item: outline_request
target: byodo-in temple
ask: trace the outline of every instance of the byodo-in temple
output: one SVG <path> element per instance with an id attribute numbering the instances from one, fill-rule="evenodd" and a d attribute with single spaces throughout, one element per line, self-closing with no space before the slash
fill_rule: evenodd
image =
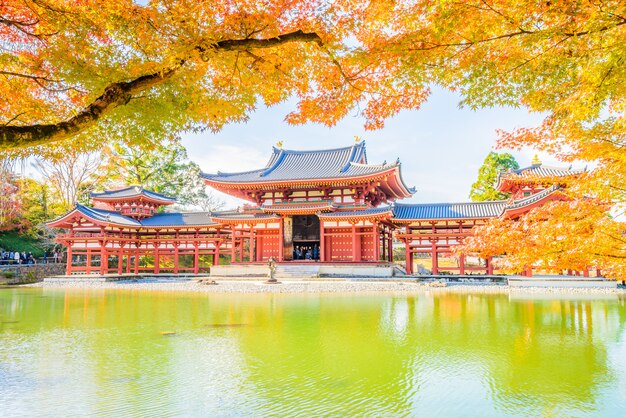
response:
<path id="1" fill-rule="evenodd" d="M 395 202 L 413 196 L 415 189 L 406 185 L 402 178 L 400 162 L 373 164 L 368 163 L 365 142 L 357 142 L 352 146 L 328 150 L 298 151 L 274 148 L 266 165 L 255 170 L 233 173 L 201 174 L 205 183 L 215 189 L 250 202 L 237 210 L 183 213 L 163 211 L 176 199 L 135 186 L 92 194 L 93 207 L 78 205 L 68 213 L 50 222 L 49 226 L 67 229 L 66 233 L 58 235 L 58 241 L 67 247 L 67 274 L 202 273 L 219 264 L 246 266 L 264 264 L 272 257 L 277 263 L 317 263 L 327 265 L 392 265 L 394 241 L 404 243 L 406 273 L 413 274 L 415 255 L 428 256 L 432 261 L 432 274 L 440 273 L 439 258 L 450 255 L 452 247 L 459 244 L 476 227 L 495 217 L 516 217 L 547 201 L 565 198 L 558 178 L 580 174 L 576 170 L 548 167 L 535 160 L 530 167 L 499 174 L 498 189 L 512 194 L 507 201 L 421 204 Z M 479 265 L 468 266 L 461 256 L 457 267 L 445 267 L 446 271 L 460 274 L 475 273 L 494 273 L 491 259 Z"/>

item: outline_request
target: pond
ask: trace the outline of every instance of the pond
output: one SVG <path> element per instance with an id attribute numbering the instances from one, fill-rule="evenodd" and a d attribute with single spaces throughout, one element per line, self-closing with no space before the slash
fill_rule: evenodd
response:
<path id="1" fill-rule="evenodd" d="M 3 416 L 55 416 L 78 415 L 118 416 L 189 415 L 216 416 L 365 416 L 622 416 L 626 407 L 626 307 L 622 295 L 560 296 L 553 294 L 495 294 L 436 291 L 416 294 L 226 294 L 184 293 L 134 290 L 62 290 L 18 288 L 0 290 L 0 404 Z"/>

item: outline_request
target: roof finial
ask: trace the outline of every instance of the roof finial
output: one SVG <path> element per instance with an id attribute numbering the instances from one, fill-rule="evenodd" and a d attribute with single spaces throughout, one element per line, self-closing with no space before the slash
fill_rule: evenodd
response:
<path id="1" fill-rule="evenodd" d="M 542 163 L 537 154 L 535 154 L 531 163 L 534 166 L 542 165 Z"/>
<path id="2" fill-rule="evenodd" d="M 276 145 L 278 149 L 282 149 L 283 147 L 283 142 L 284 141 L 280 140 L 276 143 Z"/>
<path id="3" fill-rule="evenodd" d="M 357 135 L 354 136 L 355 143 L 357 143 L 358 144 L 361 140 L 361 138 Z"/>

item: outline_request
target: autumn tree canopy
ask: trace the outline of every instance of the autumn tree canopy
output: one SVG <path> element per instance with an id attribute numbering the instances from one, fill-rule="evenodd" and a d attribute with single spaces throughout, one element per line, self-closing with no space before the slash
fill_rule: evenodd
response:
<path id="1" fill-rule="evenodd" d="M 190 129 L 219 130 L 224 124 L 245 120 L 258 105 L 272 106 L 293 97 L 297 105 L 286 117 L 289 123 L 317 122 L 331 126 L 351 111 L 360 113 L 368 129 L 382 128 L 385 119 L 404 109 L 417 108 L 428 98 L 429 86 L 436 84 L 460 93 L 461 105 L 476 108 L 495 106 L 522 106 L 543 116 L 542 124 L 500 133 L 499 145 L 515 149 L 529 146 L 555 155 L 565 162 L 590 161 L 594 168 L 567 189 L 570 196 L 616 203 L 626 202 L 626 3 L 622 0 L 589 1 L 521 0 L 470 0 L 461 2 L 421 0 L 275 0 L 149 1 L 145 6 L 128 0 L 0 0 L 0 150 L 28 154 L 41 152 L 49 145 L 93 147 L 110 136 L 126 132 L 126 140 L 141 147 L 142 142 Z M 626 257 L 626 247 L 609 237 L 605 249 L 614 257 Z"/>

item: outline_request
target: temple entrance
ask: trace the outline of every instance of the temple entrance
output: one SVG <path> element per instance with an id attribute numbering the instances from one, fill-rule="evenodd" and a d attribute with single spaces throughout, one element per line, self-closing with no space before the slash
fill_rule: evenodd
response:
<path id="1" fill-rule="evenodd" d="M 320 223 L 319 218 L 315 215 L 298 215 L 293 216 L 292 231 L 293 248 L 292 252 L 293 260 L 319 260 L 320 256 Z"/>

